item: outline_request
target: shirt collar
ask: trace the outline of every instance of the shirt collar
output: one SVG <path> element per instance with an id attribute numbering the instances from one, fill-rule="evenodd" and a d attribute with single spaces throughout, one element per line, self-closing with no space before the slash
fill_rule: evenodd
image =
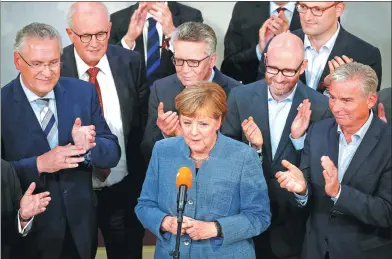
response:
<path id="1" fill-rule="evenodd" d="M 146 20 L 150 19 L 148 18 L 153 18 L 153 17 L 148 11 L 147 13 Z M 164 5 L 166 5 L 169 3 L 166 1 L 162 3 L 166 4 Z M 157 23 L 158 23 L 158 22 L 157 21 Z"/>
<path id="2" fill-rule="evenodd" d="M 289 2 L 282 6 L 283 7 L 287 9 L 285 10 L 291 11 L 289 12 L 294 13 L 296 2 Z M 276 2 L 270 1 L 270 14 L 271 14 L 279 8 L 280 6 L 275 3 Z"/>
<path id="3" fill-rule="evenodd" d="M 21 75 L 20 77 L 20 81 L 22 88 L 24 91 L 29 102 L 30 103 L 31 103 L 37 100 L 42 98 L 51 99 L 55 99 L 55 97 L 53 89 L 47 94 L 43 97 L 40 97 L 36 95 L 36 94 L 26 87 L 24 83 L 23 82 Z"/>
<path id="4" fill-rule="evenodd" d="M 78 73 L 78 77 L 81 78 L 86 72 L 87 74 L 88 69 L 91 68 L 91 67 L 84 62 L 78 54 L 75 48 L 74 47 L 74 51 L 77 68 Z M 99 68 L 100 70 L 101 71 L 106 75 L 110 74 L 111 68 L 110 70 L 110 66 L 106 55 L 106 53 L 100 60 L 98 64 L 95 67 Z"/>
<path id="5" fill-rule="evenodd" d="M 212 82 L 215 75 L 215 73 L 214 69 L 212 69 L 210 77 L 208 80 L 208 82 Z"/>
<path id="6" fill-rule="evenodd" d="M 364 124 L 357 132 L 353 134 L 353 136 L 357 136 L 359 139 L 363 139 L 363 138 L 370 126 L 374 115 L 373 114 L 372 110 L 370 110 L 370 114 L 367 121 Z M 340 134 L 340 136 L 344 136 L 341 134 L 342 132 L 340 125 L 338 125 L 337 130 L 338 134 Z"/>
<path id="7" fill-rule="evenodd" d="M 289 96 L 284 99 L 284 100 L 278 102 L 292 102 L 297 88 L 297 84 L 296 84 L 293 90 Z M 270 87 L 268 84 L 268 92 L 267 90 L 268 96 L 268 101 L 276 100 L 272 97 L 272 96 L 270 92 Z"/>
<path id="8" fill-rule="evenodd" d="M 336 41 L 338 35 L 340 31 L 340 26 L 341 28 L 339 21 L 338 23 L 338 28 L 334 35 L 320 48 L 320 50 L 324 48 L 329 49 L 327 50 L 332 50 L 333 47 Z M 304 49 L 310 48 L 312 47 L 311 43 L 307 34 L 305 34 L 304 41 Z"/>

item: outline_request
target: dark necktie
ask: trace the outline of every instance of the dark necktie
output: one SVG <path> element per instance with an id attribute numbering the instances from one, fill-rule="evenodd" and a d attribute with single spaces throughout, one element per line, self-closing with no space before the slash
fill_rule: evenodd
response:
<path id="1" fill-rule="evenodd" d="M 149 18 L 147 43 L 147 56 L 146 73 L 148 81 L 150 86 L 152 85 L 154 79 L 153 74 L 159 66 L 160 64 L 160 45 L 159 36 L 158 32 L 156 28 L 156 22 L 153 18 Z"/>
<path id="2" fill-rule="evenodd" d="M 94 84 L 95 88 L 97 92 L 98 97 L 101 109 L 102 115 L 104 115 L 103 104 L 101 92 L 99 84 L 97 78 L 98 72 L 99 74 L 100 69 L 96 67 L 94 67 L 89 69 L 88 69 L 87 73 L 89 74 L 89 82 L 93 84 Z M 110 169 L 93 167 L 93 171 L 94 175 L 101 181 L 104 182 L 111 172 Z"/>

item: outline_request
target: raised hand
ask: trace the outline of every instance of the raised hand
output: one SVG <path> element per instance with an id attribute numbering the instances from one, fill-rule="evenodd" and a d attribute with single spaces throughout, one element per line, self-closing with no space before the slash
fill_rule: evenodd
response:
<path id="1" fill-rule="evenodd" d="M 252 116 L 248 117 L 250 118 L 244 120 L 241 125 L 243 131 L 246 138 L 251 144 L 251 145 L 257 149 L 259 149 L 262 147 L 263 143 L 263 139 L 261 131 L 255 122 Z"/>
<path id="2" fill-rule="evenodd" d="M 147 13 L 147 3 L 140 3 L 138 9 L 134 11 L 133 15 L 132 15 L 128 26 L 128 30 L 125 36 L 124 35 L 124 39 L 128 46 L 132 49 L 134 46 L 136 38 L 140 36 L 142 34 L 146 19 Z"/>
<path id="3" fill-rule="evenodd" d="M 323 174 L 325 181 L 325 191 L 329 197 L 336 197 L 338 194 L 340 190 L 340 186 L 338 176 L 338 170 L 331 159 L 327 156 L 322 156 L 321 159 L 321 164 L 324 170 L 323 169 Z"/>
<path id="4" fill-rule="evenodd" d="M 26 191 L 22 198 L 20 202 L 20 217 L 25 220 L 27 220 L 45 211 L 51 199 L 49 196 L 51 194 L 48 192 L 44 192 L 37 194 L 33 195 L 36 186 L 35 182 L 32 182 L 29 187 Z"/>
<path id="5" fill-rule="evenodd" d="M 335 56 L 332 60 L 328 61 L 328 65 L 330 73 L 329 75 L 324 78 L 324 84 L 325 86 L 329 86 L 331 82 L 331 75 L 336 69 L 342 65 L 352 62 L 353 62 L 353 59 L 343 55 L 342 58 Z"/>
<path id="6" fill-rule="evenodd" d="M 156 2 L 155 4 L 151 6 L 151 8 L 149 12 L 157 22 L 158 22 L 162 25 L 162 29 L 165 36 L 169 38 L 170 35 L 175 29 L 172 18 L 172 15 L 168 6 L 162 2 Z"/>
<path id="7" fill-rule="evenodd" d="M 95 139 L 96 134 L 94 125 L 86 126 L 82 126 L 81 118 L 77 118 L 74 123 L 72 130 L 72 134 L 73 140 L 75 145 L 80 146 L 87 152 L 87 151 L 96 146 Z"/>
<path id="8" fill-rule="evenodd" d="M 265 48 L 267 44 L 275 35 L 268 27 L 272 20 L 271 16 L 270 18 L 266 20 L 259 30 L 259 42 L 258 42 L 260 53 L 262 53 Z"/>
<path id="9" fill-rule="evenodd" d="M 294 120 L 291 126 L 291 132 L 292 138 L 296 139 L 302 137 L 305 133 L 309 126 L 311 115 L 311 105 L 310 100 L 306 99 L 300 104 L 297 115 Z"/>
<path id="10" fill-rule="evenodd" d="M 279 34 L 287 31 L 289 27 L 288 19 L 286 17 L 283 10 L 281 10 L 278 14 L 277 16 L 272 14 L 270 23 L 268 24 L 268 28 L 275 36 Z"/>
<path id="11" fill-rule="evenodd" d="M 385 111 L 384 105 L 380 102 L 378 105 L 378 117 L 382 120 L 387 123 L 387 121 Z"/>
<path id="12" fill-rule="evenodd" d="M 157 110 L 158 116 L 156 124 L 165 136 L 174 136 L 176 135 L 176 131 L 178 131 L 179 121 L 178 116 L 176 112 L 169 111 L 165 113 L 164 110 L 164 103 L 160 102 Z"/>
<path id="13" fill-rule="evenodd" d="M 306 193 L 306 181 L 302 172 L 295 166 L 288 161 L 286 160 L 282 160 L 282 165 L 289 170 L 284 172 L 281 171 L 277 172 L 275 176 L 281 187 L 286 189 L 290 192 L 294 192 L 303 195 Z"/>

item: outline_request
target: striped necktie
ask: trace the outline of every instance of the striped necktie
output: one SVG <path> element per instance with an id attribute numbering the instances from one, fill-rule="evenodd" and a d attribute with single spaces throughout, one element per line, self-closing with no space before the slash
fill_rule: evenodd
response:
<path id="1" fill-rule="evenodd" d="M 156 28 L 156 22 L 153 18 L 149 18 L 148 21 L 149 21 L 148 28 L 147 49 L 147 62 L 146 66 L 147 78 L 150 86 L 151 86 L 154 80 L 153 74 L 159 66 L 160 64 L 160 45 L 159 36 L 158 32 Z"/>
<path id="2" fill-rule="evenodd" d="M 37 105 L 41 108 L 40 115 L 41 122 L 41 127 L 44 133 L 51 148 L 54 148 L 57 144 L 54 137 L 57 133 L 58 129 L 56 120 L 53 112 L 49 107 L 49 99 L 47 98 L 42 98 L 36 100 Z"/>

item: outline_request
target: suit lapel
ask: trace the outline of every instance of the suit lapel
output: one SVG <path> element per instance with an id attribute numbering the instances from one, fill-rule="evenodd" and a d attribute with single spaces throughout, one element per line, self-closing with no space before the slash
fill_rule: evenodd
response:
<path id="1" fill-rule="evenodd" d="M 301 28 L 301 26 L 299 14 L 296 8 L 295 7 L 292 19 L 290 25 L 289 30 L 292 31 L 293 31 L 297 28 Z"/>
<path id="2" fill-rule="evenodd" d="M 74 45 L 72 44 L 64 49 L 64 52 L 62 58 L 63 64 L 64 64 L 61 70 L 61 75 L 67 77 L 79 78 L 78 74 L 75 56 L 74 51 Z"/>
<path id="3" fill-rule="evenodd" d="M 58 82 L 54 89 L 54 91 L 56 102 L 58 130 L 58 145 L 60 146 L 67 145 L 70 139 L 72 139 L 72 134 L 71 130 L 73 126 L 74 121 L 73 120 L 72 113 L 69 113 L 69 107 L 72 107 L 72 103 L 67 102 L 66 94 L 66 89 Z"/>
<path id="4" fill-rule="evenodd" d="M 291 107 L 286 121 L 284 129 L 277 148 L 273 162 L 280 161 L 280 157 L 283 151 L 286 147 L 289 141 L 290 141 L 289 136 L 291 132 L 291 125 L 297 114 L 297 109 L 300 104 L 303 100 L 307 98 L 307 95 L 304 88 L 304 87 L 308 87 L 306 86 L 298 82 L 297 87 L 296 92 L 295 92 Z"/>
<path id="5" fill-rule="evenodd" d="M 328 134 L 328 145 L 327 152 L 325 155 L 329 157 L 333 162 L 338 169 L 338 164 L 339 144 L 339 135 L 337 131 L 337 124 L 335 120 L 333 127 L 332 126 Z"/>
<path id="6" fill-rule="evenodd" d="M 122 63 L 118 57 L 112 54 L 108 48 L 107 56 L 110 68 L 111 69 L 118 97 L 121 111 L 122 122 L 125 142 L 125 147 L 127 144 L 130 132 L 130 123 L 132 120 L 132 103 L 136 100 L 132 100 L 132 95 L 129 91 L 129 88 L 127 87 L 126 78 L 124 81 L 124 78 L 128 73 L 126 65 Z"/>
<path id="7" fill-rule="evenodd" d="M 324 87 L 322 87 L 323 82 L 325 77 L 330 73 L 328 63 L 328 61 L 333 59 L 336 55 L 337 56 L 341 57 L 347 53 L 346 48 L 348 42 L 346 39 L 347 32 L 345 31 L 341 25 L 340 30 L 337 37 L 334 45 L 328 58 L 318 84 L 318 91 L 323 90 L 324 90 Z"/>
<path id="8" fill-rule="evenodd" d="M 373 115 L 372 123 L 365 135 L 362 141 L 354 155 L 343 177 L 342 184 L 349 184 L 350 180 L 357 174 L 362 165 L 367 159 L 369 155 L 378 143 L 380 141 L 379 134 L 380 129 L 376 123 L 378 119 L 377 116 Z"/>
<path id="9" fill-rule="evenodd" d="M 226 94 L 227 97 L 228 95 L 230 90 L 227 84 L 227 82 L 224 78 L 222 73 L 215 67 L 213 68 L 215 73 L 212 81 L 216 83 L 223 88 Z"/>
<path id="10" fill-rule="evenodd" d="M 267 163 L 270 164 L 272 163 L 272 153 L 270 135 L 269 115 L 268 104 L 268 87 L 264 80 L 263 80 L 260 86 L 257 87 L 256 94 L 252 99 L 254 103 L 250 106 L 255 108 L 255 112 L 253 113 L 254 119 L 257 125 L 260 129 L 262 133 L 264 143 L 263 144 L 265 150 L 267 151 L 263 153 L 264 158 L 267 159 Z"/>
<path id="11" fill-rule="evenodd" d="M 29 131 L 31 138 L 30 138 L 33 142 L 37 142 L 38 146 L 45 145 L 45 150 L 50 150 L 50 147 L 45 135 L 37 118 L 26 96 L 20 83 L 20 74 L 15 81 L 14 94 L 14 106 L 13 113 L 16 118 L 22 118 L 24 124 L 27 127 L 23 129 Z"/>

